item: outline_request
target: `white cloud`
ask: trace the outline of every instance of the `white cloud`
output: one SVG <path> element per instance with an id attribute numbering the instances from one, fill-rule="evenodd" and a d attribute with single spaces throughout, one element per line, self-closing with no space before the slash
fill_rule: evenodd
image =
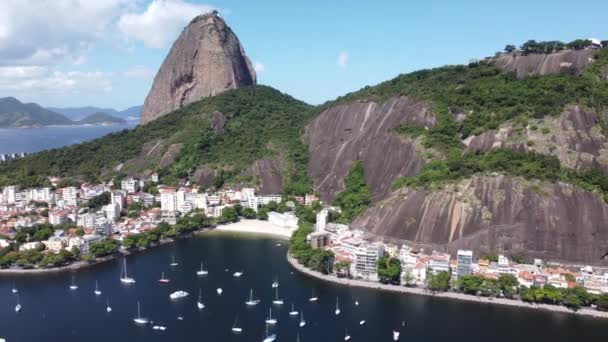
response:
<path id="1" fill-rule="evenodd" d="M 0 93 L 9 94 L 16 96 L 23 95 L 29 97 L 32 93 L 64 95 L 69 94 L 79 94 L 85 92 L 110 92 L 112 89 L 111 78 L 113 73 L 95 72 L 69 71 L 65 72 L 59 71 L 54 71 L 47 67 L 39 66 L 28 66 L 6 67 L 0 67 Z"/>
<path id="2" fill-rule="evenodd" d="M 265 65 L 259 62 L 255 62 L 254 65 L 254 69 L 257 74 L 261 73 L 265 71 Z"/>
<path id="3" fill-rule="evenodd" d="M 349 59 L 349 56 L 347 52 L 340 52 L 337 59 L 337 65 L 342 68 L 347 68 Z"/>
<path id="4" fill-rule="evenodd" d="M 118 27 L 120 31 L 128 41 L 141 41 L 146 47 L 157 48 L 165 48 L 176 38 L 183 27 L 194 17 L 203 13 L 209 12 L 213 9 L 212 6 L 187 3 L 181 0 L 153 0 L 143 12 L 134 12 L 122 15 L 118 22 Z"/>
<path id="5" fill-rule="evenodd" d="M 152 79 L 155 75 L 156 71 L 153 69 L 147 66 L 140 65 L 136 65 L 127 70 L 122 73 L 122 77 L 123 76 L 127 78 L 138 79 Z"/>

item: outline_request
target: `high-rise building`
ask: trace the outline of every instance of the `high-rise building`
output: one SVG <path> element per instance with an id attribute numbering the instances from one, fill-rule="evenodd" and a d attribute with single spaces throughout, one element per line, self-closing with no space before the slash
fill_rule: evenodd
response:
<path id="1" fill-rule="evenodd" d="M 458 250 L 457 255 L 457 263 L 456 278 L 466 275 L 471 275 L 473 267 L 473 261 L 472 259 L 473 255 L 472 251 L 468 250 Z"/>
<path id="2" fill-rule="evenodd" d="M 161 200 L 161 210 L 165 212 L 176 212 L 177 210 L 177 197 L 175 192 L 171 189 L 163 189 L 160 194 Z"/>
<path id="3" fill-rule="evenodd" d="M 78 204 L 78 189 L 75 187 L 67 187 L 62 189 L 62 198 L 65 204 L 69 206 L 77 206 Z"/>
<path id="4" fill-rule="evenodd" d="M 140 190 L 139 189 L 139 180 L 132 178 L 128 178 L 121 181 L 121 189 L 126 191 L 128 193 L 135 193 Z"/>
<path id="5" fill-rule="evenodd" d="M 382 244 L 372 243 L 374 244 L 364 243 L 354 250 L 355 257 L 354 276 L 356 277 L 374 281 L 378 281 L 377 266 L 378 261 L 384 254 L 384 248 Z"/>

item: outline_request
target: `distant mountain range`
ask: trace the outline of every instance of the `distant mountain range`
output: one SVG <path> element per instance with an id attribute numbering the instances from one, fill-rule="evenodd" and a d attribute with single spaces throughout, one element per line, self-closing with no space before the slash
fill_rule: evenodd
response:
<path id="1" fill-rule="evenodd" d="M 47 107 L 46 109 L 63 115 L 72 120 L 77 121 L 82 119 L 88 116 L 98 113 L 104 113 L 127 120 L 131 121 L 135 121 L 139 120 L 140 115 L 142 108 L 141 104 L 138 106 L 134 106 L 121 111 L 111 108 L 103 108 L 90 106 L 82 107 L 69 107 L 65 108 L 53 107 Z"/>
<path id="2" fill-rule="evenodd" d="M 29 127 L 59 125 L 80 125 L 123 124 L 127 121 L 138 121 L 141 110 L 141 106 L 135 106 L 122 111 L 108 108 L 87 107 L 75 108 L 45 108 L 35 103 L 24 103 L 13 97 L 8 97 L 4 98 L 0 98 L 0 127 L 4 128 L 11 127 Z"/>

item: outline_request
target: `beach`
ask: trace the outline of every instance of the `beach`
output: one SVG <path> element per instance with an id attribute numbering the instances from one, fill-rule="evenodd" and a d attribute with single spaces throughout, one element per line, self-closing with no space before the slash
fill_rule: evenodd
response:
<path id="1" fill-rule="evenodd" d="M 280 238 L 285 240 L 289 239 L 295 230 L 293 229 L 277 226 L 267 221 L 246 219 L 243 219 L 238 222 L 219 226 L 212 230 L 216 231 L 240 233 L 267 235 Z"/>
<path id="2" fill-rule="evenodd" d="M 368 281 L 354 279 L 338 278 L 332 275 L 326 275 L 316 271 L 307 268 L 297 262 L 297 260 L 288 254 L 287 257 L 288 262 L 298 271 L 318 279 L 335 283 L 347 286 L 352 286 L 379 290 L 397 292 L 421 295 L 438 298 L 467 301 L 485 304 L 493 304 L 509 306 L 535 310 L 541 310 L 560 313 L 588 316 L 596 318 L 608 318 L 608 312 L 599 311 L 589 308 L 582 308 L 577 311 L 571 310 L 564 306 L 556 305 L 527 303 L 522 301 L 503 298 L 493 298 L 469 295 L 453 292 L 432 292 L 422 288 L 391 285 Z"/>

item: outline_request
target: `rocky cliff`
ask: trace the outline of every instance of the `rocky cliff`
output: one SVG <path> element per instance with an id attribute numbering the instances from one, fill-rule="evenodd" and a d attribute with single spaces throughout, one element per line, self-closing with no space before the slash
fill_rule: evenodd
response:
<path id="1" fill-rule="evenodd" d="M 498 175 L 488 176 L 477 176 L 437 191 L 405 189 L 392 193 L 388 198 L 369 209 L 353 223 L 354 227 L 366 230 L 378 238 L 385 238 L 396 242 L 410 241 L 423 247 L 442 248 L 454 253 L 457 249 L 471 249 L 477 252 L 503 252 L 509 254 L 524 254 L 529 257 L 576 262 L 606 263 L 604 258 L 608 252 L 608 230 L 605 225 L 608 215 L 608 205 L 597 194 L 579 189 L 573 186 L 560 183 L 553 184 L 534 182 Z"/>
<path id="2" fill-rule="evenodd" d="M 256 80 L 256 74 L 237 37 L 221 18 L 214 12 L 196 17 L 183 31 L 173 45 L 168 55 L 159 70 L 144 104 L 141 117 L 142 125 L 183 106 L 196 101 L 202 98 L 216 95 L 228 90 L 255 84 Z"/>
<path id="3" fill-rule="evenodd" d="M 402 139 L 393 129 L 402 123 L 409 123 L 421 126 L 432 126 L 435 122 L 435 117 L 427 104 L 410 100 L 405 97 L 396 97 L 379 104 L 372 102 L 356 102 L 332 107 L 322 112 L 307 126 L 305 135 L 309 145 L 309 173 L 314 181 L 314 187 L 324 201 L 328 201 L 338 192 L 343 189 L 342 181 L 354 160 L 361 160 L 365 169 L 367 181 L 371 188 L 373 199 L 379 199 L 389 193 L 391 184 L 396 177 L 414 175 L 423 164 L 423 157 L 417 152 L 415 141 Z"/>
<path id="4" fill-rule="evenodd" d="M 581 50 L 566 50 L 550 54 L 530 54 L 526 55 L 512 54 L 504 54 L 495 59 L 495 65 L 500 69 L 507 72 L 515 72 L 518 78 L 523 78 L 528 76 L 561 73 L 566 73 L 579 74 L 583 69 L 587 65 L 593 61 L 593 55 L 595 51 L 591 49 L 585 49 Z"/>

